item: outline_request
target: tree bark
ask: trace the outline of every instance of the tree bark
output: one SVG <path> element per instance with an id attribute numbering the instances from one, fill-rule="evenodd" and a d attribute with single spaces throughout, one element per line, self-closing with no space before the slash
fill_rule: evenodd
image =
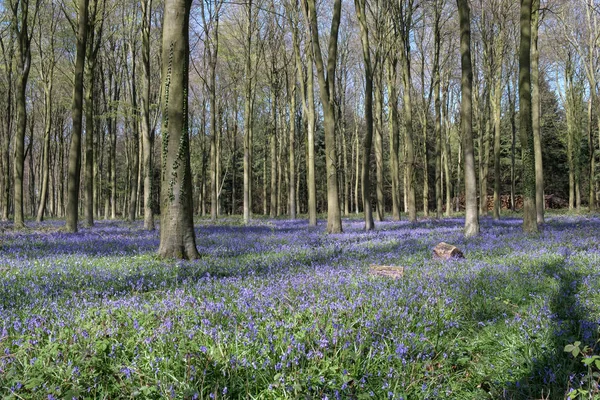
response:
<path id="1" fill-rule="evenodd" d="M 365 225 L 364 230 L 369 231 L 375 228 L 372 211 L 370 190 L 371 186 L 370 181 L 370 175 L 371 153 L 374 121 L 373 114 L 373 72 L 370 54 L 370 50 L 368 26 L 365 13 L 365 0 L 354 0 L 356 13 L 359 23 L 365 73 L 365 121 L 366 127 L 362 150 L 362 170 L 361 181 L 364 215 Z"/>
<path id="2" fill-rule="evenodd" d="M 470 11 L 468 0 L 457 0 L 459 13 L 461 36 L 460 44 L 462 77 L 461 82 L 461 128 L 464 163 L 465 193 L 465 237 L 472 237 L 479 234 L 479 222 L 477 198 L 477 192 L 473 144 L 472 123 L 472 91 L 473 77 L 471 59 Z"/>
<path id="3" fill-rule="evenodd" d="M 137 212 L 138 188 L 138 178 L 140 165 L 139 160 L 139 148 L 140 144 L 139 131 L 139 113 L 137 103 L 137 96 L 136 67 L 136 51 L 133 45 L 130 44 L 131 72 L 130 74 L 131 78 L 130 86 L 131 102 L 133 112 L 132 117 L 132 135 L 131 140 L 132 144 L 131 161 L 131 169 L 129 198 L 128 221 L 132 222 L 135 221 Z"/>
<path id="4" fill-rule="evenodd" d="M 400 163 L 399 157 L 400 141 L 400 125 L 398 109 L 398 93 L 396 84 L 397 72 L 397 57 L 391 57 L 388 67 L 388 80 L 389 102 L 390 127 L 389 131 L 390 139 L 390 165 L 392 184 L 392 218 L 395 222 L 400 220 L 400 169 L 399 171 Z"/>
<path id="5" fill-rule="evenodd" d="M 166 0 L 163 25 L 162 60 L 162 102 L 163 128 L 162 146 L 161 205 L 160 245 L 158 252 L 161 257 L 195 259 L 199 257 L 196 246 L 193 219 L 193 207 L 189 145 L 188 114 L 188 78 L 189 56 L 189 20 L 191 0 Z"/>
<path id="6" fill-rule="evenodd" d="M 31 65 L 31 32 L 29 26 L 29 0 L 21 0 L 9 4 L 12 9 L 12 26 L 16 40 L 16 62 L 17 78 L 15 86 L 16 112 L 16 126 L 13 169 L 13 180 L 14 192 L 13 196 L 14 208 L 14 228 L 21 228 L 25 227 L 24 218 L 23 177 L 24 172 L 25 152 L 25 137 L 27 126 L 27 120 L 26 95 L 28 79 Z M 38 1 L 35 5 L 35 14 L 37 14 Z"/>
<path id="7" fill-rule="evenodd" d="M 342 233 L 342 228 L 340 206 L 339 207 L 338 184 L 336 162 L 337 158 L 336 153 L 335 116 L 334 104 L 335 88 L 335 74 L 337 59 L 338 35 L 341 16 L 341 0 L 334 0 L 330 37 L 329 36 L 328 57 L 326 71 L 323 60 L 319 37 L 315 0 L 307 0 L 308 6 L 308 18 L 310 26 L 313 57 L 316 65 L 324 116 L 326 170 L 327 178 L 327 233 Z"/>
<path id="8" fill-rule="evenodd" d="M 79 14 L 78 25 L 77 43 L 72 109 L 72 118 L 73 124 L 69 154 L 68 169 L 67 194 L 66 221 L 66 230 L 71 233 L 77 232 L 80 181 L 81 169 L 81 143 L 82 127 L 83 105 L 83 78 L 85 63 L 88 23 L 88 0 L 78 0 L 78 10 Z"/>
<path id="9" fill-rule="evenodd" d="M 531 32 L 532 0 L 521 0 L 520 21 L 520 30 L 521 34 L 519 56 L 519 114 L 520 118 L 519 131 L 520 138 L 523 169 L 523 200 L 524 204 L 523 217 L 523 228 L 524 232 L 531 233 L 538 231 L 536 204 L 536 189 L 535 156 L 533 138 L 532 116 L 531 79 Z"/>
<path id="10" fill-rule="evenodd" d="M 535 199 L 537 224 L 544 224 L 544 208 L 545 204 L 544 197 L 544 179 L 542 149 L 540 124 L 541 108 L 541 104 L 539 88 L 539 60 L 538 37 L 538 32 L 540 16 L 540 0 L 532 0 L 531 31 L 531 81 L 532 121 L 532 130 L 534 146 L 536 193 Z"/>
<path id="11" fill-rule="evenodd" d="M 441 36 L 440 29 L 441 9 L 443 2 L 440 5 L 437 1 L 434 5 L 434 44 L 433 83 L 435 118 L 435 186 L 436 208 L 436 218 L 441 218 L 442 214 L 442 141 L 441 116 L 440 80 L 440 62 Z"/>
<path id="12" fill-rule="evenodd" d="M 142 118 L 141 123 L 143 142 L 144 196 L 144 229 L 149 230 L 154 230 L 154 219 L 152 207 L 153 171 L 153 164 L 152 159 L 154 144 L 154 132 L 150 128 L 150 81 L 151 77 L 150 64 L 150 30 L 152 14 L 152 0 L 144 0 L 141 2 L 142 12 L 142 47 L 143 83 L 141 99 L 141 104 Z"/>
<path id="13" fill-rule="evenodd" d="M 243 180 L 243 218 L 245 225 L 250 222 L 252 210 L 252 193 L 251 189 L 252 181 L 252 126 L 253 122 L 252 113 L 252 84 L 253 80 L 252 75 L 252 53 L 251 49 L 252 41 L 253 24 L 252 17 L 252 0 L 249 0 L 247 4 L 247 21 L 245 43 L 246 47 L 245 52 L 245 92 L 244 115 L 244 131 Z"/>

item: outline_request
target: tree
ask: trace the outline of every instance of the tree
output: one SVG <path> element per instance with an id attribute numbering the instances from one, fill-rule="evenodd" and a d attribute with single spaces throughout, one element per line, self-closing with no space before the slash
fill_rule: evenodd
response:
<path id="1" fill-rule="evenodd" d="M 88 23 L 86 47 L 86 66 L 84 74 L 85 98 L 85 174 L 84 178 L 85 200 L 85 224 L 89 227 L 94 226 L 94 120 L 95 71 L 98 59 L 97 57 L 100 47 L 105 16 L 105 0 L 92 0 Z M 99 1 L 102 1 L 102 12 L 98 16 L 99 6 Z"/>
<path id="2" fill-rule="evenodd" d="M 362 179 L 361 179 L 363 203 L 365 226 L 365 230 L 369 231 L 375 228 L 374 224 L 370 199 L 370 190 L 371 186 L 369 176 L 371 160 L 371 152 L 373 133 L 373 72 L 370 54 L 369 33 L 365 9 L 365 0 L 354 0 L 356 13 L 359 23 L 365 73 L 365 109 L 366 131 L 363 141 L 362 162 Z"/>
<path id="3" fill-rule="evenodd" d="M 152 10 L 152 0 L 144 0 L 141 2 L 142 12 L 142 27 L 141 31 L 142 39 L 142 55 L 143 77 L 143 85 L 141 99 L 141 124 L 143 143 L 144 192 L 144 229 L 149 230 L 154 230 L 154 219 L 152 207 L 152 188 L 153 166 L 152 159 L 154 143 L 154 131 L 150 127 L 150 82 L 151 78 L 150 67 L 150 33 Z"/>
<path id="4" fill-rule="evenodd" d="M 193 206 L 189 147 L 188 104 L 189 33 L 189 20 L 191 0 L 166 0 L 164 11 L 162 51 L 162 89 L 161 106 L 163 115 L 162 130 L 161 212 L 160 245 L 158 253 L 162 257 L 193 259 L 200 257 L 196 247 L 193 220 Z"/>
<path id="5" fill-rule="evenodd" d="M 37 214 L 37 222 L 41 222 L 44 217 L 48 197 L 50 174 L 50 156 L 51 132 L 54 122 L 52 117 L 53 111 L 53 96 L 54 72 L 56 64 L 56 58 L 55 49 L 57 24 L 56 5 L 52 2 L 45 11 L 49 17 L 49 21 L 44 21 L 48 24 L 49 30 L 48 35 L 45 39 L 40 28 L 38 32 L 37 40 L 38 50 L 40 57 L 40 66 L 39 70 L 44 87 L 44 136 L 43 147 L 42 170 L 42 185 L 39 204 Z M 43 12 L 37 17 L 41 20 Z M 39 21 L 41 26 L 42 21 Z"/>
<path id="6" fill-rule="evenodd" d="M 335 86 L 335 75 L 337 59 L 337 52 L 338 34 L 341 16 L 341 0 L 334 1 L 330 35 L 329 40 L 327 65 L 326 72 L 319 40 L 319 34 L 315 0 L 307 0 L 307 19 L 310 27 L 312 51 L 317 71 L 324 116 L 325 144 L 327 184 L 327 233 L 342 233 L 341 215 L 339 203 L 336 161 L 335 112 L 334 106 Z"/>
<path id="7" fill-rule="evenodd" d="M 520 30 L 521 34 L 519 56 L 519 114 L 520 118 L 519 131 L 523 168 L 523 199 L 524 203 L 523 218 L 523 230 L 528 233 L 537 232 L 538 228 L 536 206 L 536 189 L 535 158 L 533 138 L 532 115 L 531 82 L 531 38 L 532 0 L 521 0 L 520 23 Z"/>
<path id="8" fill-rule="evenodd" d="M 545 204 L 544 197 L 544 176 L 542 152 L 542 145 L 540 124 L 541 112 L 541 107 L 539 81 L 539 52 L 538 45 L 540 17 L 540 0 L 532 0 L 531 31 L 531 89 L 532 111 L 532 131 L 534 146 L 535 168 L 536 194 L 535 199 L 537 224 L 544 224 L 544 208 Z"/>
<path id="9" fill-rule="evenodd" d="M 78 0 L 78 14 L 79 12 L 78 25 L 74 83 L 72 107 L 72 128 L 71 143 L 69 153 L 68 172 L 67 191 L 68 197 L 66 211 L 66 230 L 73 233 L 77 231 L 80 180 L 81 168 L 81 143 L 83 108 L 83 80 L 88 32 L 88 0 Z"/>
<path id="10" fill-rule="evenodd" d="M 415 153 L 413 135 L 412 99 L 411 56 L 411 31 L 413 23 L 414 4 L 414 0 L 398 0 L 398 7 L 396 8 L 395 25 L 395 30 L 398 34 L 400 47 L 399 51 L 402 68 L 403 97 L 404 105 L 405 150 L 406 151 L 405 164 L 405 193 L 409 222 L 415 222 L 417 218 L 416 214 L 415 179 Z"/>
<path id="11" fill-rule="evenodd" d="M 16 93 L 16 133 L 15 140 L 14 173 L 14 227 L 19 228 L 24 227 L 23 192 L 23 176 L 25 156 L 25 134 L 27 126 L 27 118 L 26 95 L 28 79 L 31 66 L 31 47 L 32 33 L 33 29 L 29 27 L 30 21 L 30 11 L 33 11 L 33 17 L 31 20 L 35 21 L 39 8 L 40 0 L 35 0 L 33 6 L 33 10 L 30 10 L 30 0 L 12 0 L 9 4 L 12 11 L 12 27 L 16 40 L 16 68 L 17 72 Z"/>
<path id="12" fill-rule="evenodd" d="M 462 77 L 461 82 L 461 129 L 464 164 L 465 194 L 465 237 L 471 237 L 479 234 L 479 223 L 476 182 L 472 127 L 472 93 L 473 77 L 471 59 L 471 55 L 470 10 L 468 0 L 457 0 L 459 14 L 461 38 L 460 42 L 461 64 Z"/>

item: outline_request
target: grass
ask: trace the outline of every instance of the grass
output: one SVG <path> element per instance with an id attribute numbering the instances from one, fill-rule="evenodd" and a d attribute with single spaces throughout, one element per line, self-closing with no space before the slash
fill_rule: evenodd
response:
<path id="1" fill-rule="evenodd" d="M 344 234 L 325 235 L 323 225 L 311 229 L 305 221 L 259 220 L 243 227 L 237 219 L 220 221 L 216 226 L 204 220 L 197 226 L 197 240 L 202 259 L 191 262 L 160 260 L 154 254 L 158 246 L 158 232 L 144 232 L 139 224 L 103 221 L 77 234 L 61 233 L 58 221 L 35 225 L 23 232 L 6 231 L 0 238 L 0 397 L 9 399 L 100 398 L 247 399 L 313 398 L 476 399 L 563 399 L 570 390 L 595 387 L 582 361 L 563 351 L 565 346 L 578 340 L 593 349 L 597 339 L 600 316 L 600 219 L 562 215 L 551 217 L 539 235 L 527 236 L 520 231 L 520 220 L 510 217 L 496 222 L 484 217 L 481 237 L 464 239 L 461 219 L 424 220 L 412 225 L 404 221 L 378 223 L 376 232 L 363 233 L 361 220 L 344 220 Z M 431 258 L 431 249 L 442 240 L 456 245 L 464 251 L 466 259 L 443 262 Z M 405 276 L 398 280 L 369 276 L 368 267 L 371 263 L 405 266 Z"/>

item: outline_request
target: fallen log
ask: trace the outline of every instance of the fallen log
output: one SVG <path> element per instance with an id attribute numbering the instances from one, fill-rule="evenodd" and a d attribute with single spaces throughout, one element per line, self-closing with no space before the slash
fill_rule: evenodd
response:
<path id="1" fill-rule="evenodd" d="M 373 265 L 370 265 L 369 273 L 372 275 L 389 277 L 395 279 L 401 278 L 404 274 L 404 267 L 398 266 Z"/>
<path id="2" fill-rule="evenodd" d="M 433 250 L 434 257 L 445 260 L 448 260 L 452 258 L 464 258 L 464 253 L 455 246 L 448 244 L 444 242 L 440 242 Z"/>

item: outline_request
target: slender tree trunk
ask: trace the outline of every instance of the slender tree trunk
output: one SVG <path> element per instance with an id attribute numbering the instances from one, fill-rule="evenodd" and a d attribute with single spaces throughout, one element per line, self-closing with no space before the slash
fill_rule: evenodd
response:
<path id="1" fill-rule="evenodd" d="M 154 230 L 154 218 L 152 209 L 153 167 L 152 157 L 154 144 L 154 132 L 150 128 L 150 87 L 151 83 L 150 58 L 150 30 L 152 18 L 152 0 L 144 0 L 141 2 L 142 10 L 142 48 L 143 82 L 141 99 L 142 115 L 141 123 L 143 142 L 144 190 L 144 229 L 149 230 Z"/>
<path id="2" fill-rule="evenodd" d="M 328 57 L 326 71 L 322 57 L 322 53 L 320 45 L 315 0 L 307 0 L 308 6 L 308 19 L 310 26 L 313 56 L 316 66 L 320 89 L 320 93 L 323 106 L 325 139 L 325 157 L 327 180 L 327 233 L 342 233 L 341 215 L 339 203 L 336 158 L 335 112 L 334 107 L 335 85 L 335 74 L 337 59 L 338 35 L 341 16 L 341 0 L 334 0 L 330 37 L 329 36 Z"/>
<path id="3" fill-rule="evenodd" d="M 440 79 L 440 62 L 441 36 L 440 29 L 441 7 L 444 5 L 436 2 L 435 6 L 434 29 L 434 45 L 433 84 L 435 116 L 435 185 L 436 207 L 436 218 L 441 218 L 443 205 L 442 197 L 443 193 L 442 182 L 442 140 L 441 117 Z"/>
<path id="4" fill-rule="evenodd" d="M 508 85 L 508 94 L 510 114 L 511 124 L 511 191 L 510 195 L 511 203 L 511 211 L 515 211 L 516 206 L 515 202 L 516 190 L 516 122 L 516 94 L 514 90 L 511 96 L 511 87 L 515 87 L 514 83 L 513 85 Z"/>
<path id="5" fill-rule="evenodd" d="M 296 180 L 295 154 L 296 120 L 296 110 L 297 106 L 296 99 L 296 83 L 295 74 L 292 73 L 290 97 L 290 114 L 289 145 L 289 213 L 292 220 L 296 219 L 296 209 L 297 205 L 296 200 Z"/>
<path id="6" fill-rule="evenodd" d="M 78 0 L 79 17 L 78 24 L 77 44 L 72 110 L 72 116 L 73 124 L 69 154 L 67 190 L 68 194 L 66 213 L 66 230 L 69 232 L 77 232 L 80 179 L 81 169 L 81 146 L 83 103 L 83 77 L 85 66 L 85 60 L 87 39 L 88 17 L 88 0 Z"/>
<path id="7" fill-rule="evenodd" d="M 501 167 L 500 163 L 501 151 L 501 110 L 502 88 L 502 79 L 504 47 L 504 34 L 501 33 L 495 48 L 495 82 L 493 88 L 493 96 L 492 109 L 494 126 L 494 200 L 493 217 L 496 221 L 500 218 L 501 208 L 500 189 L 501 191 Z"/>
<path id="8" fill-rule="evenodd" d="M 477 192 L 473 144 L 472 123 L 472 95 L 473 77 L 471 60 L 470 15 L 468 0 L 457 0 L 459 13 L 461 36 L 460 42 L 462 75 L 461 86 L 461 126 L 462 142 L 464 158 L 465 194 L 465 237 L 472 237 L 479 234 L 479 220 L 477 202 Z"/>
<path id="9" fill-rule="evenodd" d="M 210 107 L 210 123 L 211 129 L 210 138 L 210 180 L 211 184 L 210 188 L 211 198 L 211 221 L 216 221 L 218 214 L 218 184 L 219 178 L 217 168 L 218 161 L 217 148 L 217 137 L 219 132 L 219 128 L 217 124 L 217 112 L 218 114 L 216 95 L 216 76 L 217 48 L 208 51 L 210 55 L 209 60 L 210 77 L 209 78 L 210 82 L 208 86 Z"/>
<path id="10" fill-rule="evenodd" d="M 139 156 L 140 147 L 139 128 L 139 113 L 137 103 L 136 61 L 136 51 L 133 45 L 130 44 L 130 56 L 132 64 L 131 69 L 131 80 L 130 84 L 131 96 L 131 103 L 133 111 L 132 120 L 131 122 L 132 126 L 131 134 L 132 133 L 131 141 L 132 145 L 131 158 L 131 171 L 129 193 L 129 198 L 128 221 L 133 222 L 136 218 L 138 194 L 138 176 L 140 167 Z"/>
<path id="11" fill-rule="evenodd" d="M 443 145 L 443 160 L 446 185 L 446 211 L 445 215 L 449 218 L 452 214 L 452 186 L 451 159 L 452 153 L 451 155 L 450 138 L 451 132 L 448 126 L 448 103 L 450 100 L 450 96 L 448 96 L 448 89 L 447 74 L 445 74 L 445 78 L 442 95 L 443 99 L 442 101 L 443 107 L 442 111 L 443 113 L 442 125 Z"/>
<path id="12" fill-rule="evenodd" d="M 376 177 L 376 196 L 377 200 L 376 213 L 376 219 L 383 222 L 385 211 L 384 182 L 384 171 L 383 148 L 383 77 L 381 76 L 376 80 L 375 93 L 375 108 L 376 118 L 374 118 L 375 128 L 375 143 Z M 382 73 L 384 69 L 380 68 L 380 73 Z"/>
<path id="13" fill-rule="evenodd" d="M 93 33 L 88 32 L 86 56 L 87 60 L 87 67 L 84 73 L 85 103 L 84 101 L 85 113 L 85 171 L 84 180 L 85 202 L 85 225 L 91 228 L 94 224 L 93 201 L 93 193 L 94 177 L 93 173 L 94 161 L 94 148 L 93 144 L 94 140 L 94 77 L 95 63 L 93 47 L 94 47 L 94 37 Z"/>
<path id="14" fill-rule="evenodd" d="M 10 212 L 10 188 L 11 184 L 10 179 L 10 139 L 12 134 L 13 120 L 13 83 L 14 47 L 14 36 L 11 36 L 8 45 L 6 49 L 4 43 L 0 37 L 0 43 L 5 59 L 5 70 L 7 86 L 6 98 L 6 113 L 4 116 L 4 132 L 2 144 L 2 158 L 3 190 L 2 198 L 3 202 L 2 213 L 2 221 L 8 221 Z"/>
<path id="15" fill-rule="evenodd" d="M 405 182 L 406 204 L 408 215 L 408 220 L 415 223 L 417 219 L 416 210 L 415 182 L 416 178 L 415 169 L 415 155 L 413 135 L 412 106 L 412 100 L 411 91 L 412 83 L 410 61 L 410 55 L 407 42 L 409 38 L 405 38 L 401 40 L 402 45 L 401 54 L 402 65 L 403 69 L 402 74 L 404 90 L 403 89 L 405 132 L 405 149 L 406 153 L 405 162 Z"/>
<path id="16" fill-rule="evenodd" d="M 523 228 L 524 232 L 532 233 L 538 231 L 536 204 L 536 185 L 535 158 L 533 134 L 532 119 L 531 74 L 531 30 L 532 0 L 521 0 L 520 23 L 520 33 L 521 31 L 519 62 L 519 117 L 520 115 L 519 134 L 520 138 L 523 169 L 523 201 L 524 205 L 523 216 Z"/>
<path id="17" fill-rule="evenodd" d="M 50 154 L 51 130 L 53 125 L 52 114 L 52 92 L 53 86 L 52 79 L 52 72 L 49 72 L 49 74 L 44 92 L 44 118 L 45 122 L 44 133 L 43 158 L 42 163 L 42 185 L 40 195 L 40 201 L 37 213 L 37 222 L 41 222 L 43 220 L 46 208 L 48 197 L 48 193 L 50 169 Z"/>
<path id="18" fill-rule="evenodd" d="M 277 96 L 275 92 L 277 90 L 273 87 L 276 83 L 272 83 L 271 98 L 271 131 L 269 145 L 270 143 L 270 159 L 271 163 L 270 168 L 270 217 L 273 218 L 277 215 L 277 174 L 278 170 L 277 165 Z"/>
<path id="19" fill-rule="evenodd" d="M 388 71 L 389 115 L 390 166 L 392 186 L 392 218 L 395 222 L 400 220 L 400 184 L 399 163 L 400 125 L 397 104 L 398 106 L 398 95 L 396 83 L 397 71 L 397 58 L 391 57 L 388 66 Z"/>
<path id="20" fill-rule="evenodd" d="M 252 13 L 252 0 L 247 1 L 247 21 L 245 43 L 246 47 L 245 60 L 245 94 L 244 117 L 244 131 L 243 180 L 243 218 L 245 225 L 250 222 L 252 207 L 252 198 L 251 194 L 252 176 L 251 172 L 252 166 L 251 154 L 252 152 L 252 68 L 252 34 L 253 30 Z"/>
<path id="21" fill-rule="evenodd" d="M 537 224 L 544 224 L 544 208 L 545 204 L 544 197 L 544 179 L 542 149 L 540 124 L 541 106 L 539 87 L 539 61 L 538 38 L 538 33 L 540 13 L 540 0 L 532 0 L 531 31 L 531 75 L 532 127 L 533 140 L 534 144 L 536 194 L 535 199 Z"/>
<path id="22" fill-rule="evenodd" d="M 314 100 L 314 81 L 313 60 L 309 51 L 308 55 L 307 68 L 307 140 L 308 149 L 307 166 L 308 204 L 309 226 L 317 226 L 316 185 L 315 164 L 315 136 L 316 114 Z"/>
<path id="23" fill-rule="evenodd" d="M 370 181 L 370 170 L 372 141 L 374 128 L 373 105 L 373 72 L 370 54 L 369 33 L 365 10 L 365 0 L 355 0 L 355 9 L 359 22 L 365 72 L 365 119 L 366 127 L 362 150 L 362 172 L 361 181 L 365 226 L 365 230 L 369 231 L 375 228 L 372 211 L 370 190 L 371 186 Z"/>

